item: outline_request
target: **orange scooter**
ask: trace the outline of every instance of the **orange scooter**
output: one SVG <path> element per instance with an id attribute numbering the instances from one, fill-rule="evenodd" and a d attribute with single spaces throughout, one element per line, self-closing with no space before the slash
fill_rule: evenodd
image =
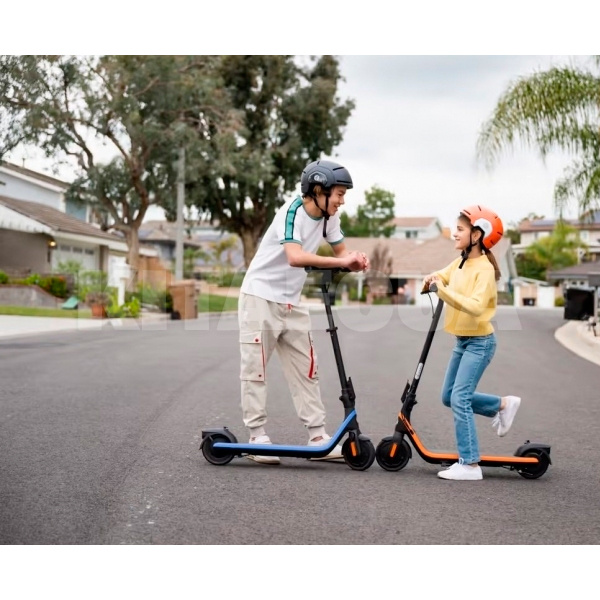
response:
<path id="1" fill-rule="evenodd" d="M 402 397 L 402 406 L 393 435 L 382 439 L 376 449 L 376 460 L 381 467 L 388 471 L 399 471 L 407 465 L 412 456 L 412 451 L 407 438 L 421 458 L 429 463 L 447 466 L 459 460 L 458 454 L 434 452 L 427 449 L 411 424 L 411 412 L 416 403 L 416 392 L 443 308 L 444 302 L 439 298 L 412 382 L 407 382 Z M 550 445 L 527 441 L 515 451 L 514 456 L 500 456 L 482 455 L 478 465 L 485 467 L 502 467 L 517 473 L 527 479 L 537 479 L 545 473 L 550 465 Z M 438 291 L 436 286 L 433 282 L 424 294 Z"/>

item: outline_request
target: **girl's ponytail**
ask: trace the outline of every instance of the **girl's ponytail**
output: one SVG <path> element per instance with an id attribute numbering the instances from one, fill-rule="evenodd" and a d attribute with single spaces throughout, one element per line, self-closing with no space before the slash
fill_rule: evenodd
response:
<path id="1" fill-rule="evenodd" d="M 495 280 L 498 281 L 501 276 L 501 272 L 496 260 L 491 250 L 486 249 L 482 242 L 482 238 L 480 238 L 480 246 L 482 253 L 486 255 L 489 261 L 493 265 L 495 272 Z"/>

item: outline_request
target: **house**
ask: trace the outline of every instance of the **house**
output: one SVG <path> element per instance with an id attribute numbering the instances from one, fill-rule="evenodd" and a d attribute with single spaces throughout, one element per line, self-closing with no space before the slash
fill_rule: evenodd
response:
<path id="1" fill-rule="evenodd" d="M 587 246 L 587 250 L 581 249 L 579 253 L 580 258 L 586 258 L 592 261 L 600 259 L 600 210 L 587 212 L 580 220 L 565 220 L 566 223 L 578 231 L 581 241 Z M 519 230 L 521 238 L 520 243 L 513 246 L 514 254 L 522 254 L 530 245 L 539 240 L 552 234 L 557 224 L 557 220 L 549 219 L 535 219 L 533 220 L 525 220 L 519 224 Z"/>
<path id="2" fill-rule="evenodd" d="M 65 194 L 70 184 L 50 176 L 3 161 L 0 165 L 0 196 L 35 202 L 55 209 L 85 222 L 91 222 L 92 216 L 89 207 L 80 205 L 65 199 Z"/>
<path id="3" fill-rule="evenodd" d="M 61 262 L 74 261 L 79 262 L 84 270 L 102 270 L 108 274 L 108 285 L 117 287 L 119 303 L 123 303 L 125 289 L 131 275 L 126 259 L 128 249 L 123 236 L 103 231 L 93 221 L 93 215 L 88 207 L 69 202 L 64 198 L 70 183 L 3 161 L 0 165 L 0 269 L 19 276 L 33 273 L 44 274 L 55 272 Z M 156 250 L 140 246 L 140 257 L 149 261 L 156 257 Z"/>
<path id="4" fill-rule="evenodd" d="M 598 280 L 600 276 L 600 259 L 593 262 L 586 262 L 553 271 L 548 271 L 547 276 L 548 280 L 560 284 L 563 292 L 568 288 L 592 288 L 599 287 Z"/>
<path id="5" fill-rule="evenodd" d="M 439 220 L 435 217 L 396 217 L 391 222 L 395 229 L 391 237 L 399 239 L 417 239 L 422 240 L 435 238 L 442 233 L 443 228 Z"/>
<path id="6" fill-rule="evenodd" d="M 59 264 L 70 260 L 79 262 L 84 270 L 102 270 L 108 273 L 108 285 L 118 288 L 119 304 L 124 302 L 124 292 L 130 277 L 129 269 L 126 263 L 127 245 L 124 239 L 120 236 L 100 230 L 97 226 L 82 221 L 55 208 L 39 203 L 0 196 L 0 269 L 7 273 L 22 277 L 35 273 L 42 275 L 58 271 Z M 155 250 L 140 248 L 140 256 L 155 256 Z"/>
<path id="7" fill-rule="evenodd" d="M 425 240 L 389 238 L 344 238 L 348 249 L 366 253 L 372 263 L 376 252 L 387 251 L 392 260 L 391 272 L 388 276 L 390 284 L 389 292 L 396 295 L 400 289 L 406 301 L 420 305 L 428 305 L 429 299 L 421 294 L 422 282 L 425 276 L 444 267 L 458 256 L 454 241 L 439 233 L 437 237 Z M 512 282 L 517 276 L 516 268 L 509 238 L 502 238 L 492 251 L 501 271 L 501 278 L 498 283 L 498 291 L 503 292 L 512 291 Z M 365 282 L 365 274 L 357 274 L 360 288 Z M 377 265 L 372 264 L 372 268 L 377 270 Z"/>
<path id="8" fill-rule="evenodd" d="M 140 241 L 150 247 L 154 248 L 160 258 L 165 265 L 174 266 L 175 260 L 177 233 L 177 223 L 163 220 L 153 220 L 142 223 L 139 231 Z M 201 223 L 192 225 L 186 224 L 184 234 L 183 244 L 184 250 L 189 248 L 201 250 L 209 256 L 213 255 L 213 243 L 218 242 L 232 235 L 231 233 L 220 231 L 217 227 Z M 230 250 L 226 260 L 230 265 L 232 270 L 239 270 L 244 268 L 243 250 L 241 243 L 238 239 L 235 247 Z M 195 261 L 194 271 L 197 276 L 204 272 L 213 271 L 212 261 L 199 257 Z"/>

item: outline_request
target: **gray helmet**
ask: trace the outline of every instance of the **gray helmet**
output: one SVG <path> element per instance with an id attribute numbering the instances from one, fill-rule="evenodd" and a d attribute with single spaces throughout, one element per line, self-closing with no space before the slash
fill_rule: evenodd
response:
<path id="1" fill-rule="evenodd" d="M 301 194 L 307 194 L 312 192 L 314 185 L 320 184 L 324 189 L 329 189 L 335 185 L 342 185 L 350 189 L 353 187 L 352 179 L 347 169 L 338 163 L 326 160 L 318 160 L 308 164 L 302 172 L 301 181 Z"/>

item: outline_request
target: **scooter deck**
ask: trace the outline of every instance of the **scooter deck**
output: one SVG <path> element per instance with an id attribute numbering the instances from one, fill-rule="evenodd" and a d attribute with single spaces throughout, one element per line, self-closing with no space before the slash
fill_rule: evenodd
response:
<path id="1" fill-rule="evenodd" d="M 238 455 L 248 454 L 270 456 L 276 456 L 310 458 L 320 458 L 328 455 L 339 442 L 347 430 L 351 422 L 356 416 L 356 410 L 352 410 L 336 432 L 326 444 L 315 446 L 293 445 L 267 444 L 234 443 L 224 442 L 215 442 L 213 446 L 215 450 L 227 450 Z"/>

